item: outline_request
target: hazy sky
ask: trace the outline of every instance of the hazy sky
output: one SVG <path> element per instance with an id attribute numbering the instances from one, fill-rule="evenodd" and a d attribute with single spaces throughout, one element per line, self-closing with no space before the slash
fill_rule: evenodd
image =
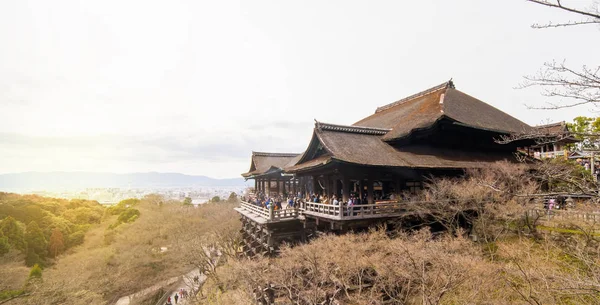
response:
<path id="1" fill-rule="evenodd" d="M 234 178 L 249 168 L 251 151 L 301 152 L 307 147 L 315 120 L 348 125 L 374 112 L 375 108 L 453 78 L 458 88 L 532 125 L 573 118 L 578 115 L 592 115 L 586 107 L 557 111 L 528 110 L 523 104 L 542 105 L 546 100 L 537 89 L 515 90 L 524 75 L 536 73 L 545 61 L 564 60 L 575 66 L 600 64 L 600 28 L 594 26 L 537 30 L 529 28 L 532 23 L 573 20 L 575 16 L 520 0 L 394 1 L 259 1 L 173 1 L 58 1 L 0 0 L 0 173 L 31 171 L 175 172 Z M 589 6 L 593 1 L 581 0 L 570 3 Z"/>

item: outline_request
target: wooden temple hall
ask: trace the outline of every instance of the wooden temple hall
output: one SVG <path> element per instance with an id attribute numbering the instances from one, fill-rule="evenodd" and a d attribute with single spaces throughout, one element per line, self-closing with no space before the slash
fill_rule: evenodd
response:
<path id="1" fill-rule="evenodd" d="M 517 141 L 507 144 L 500 144 L 495 141 L 502 136 L 533 133 L 533 128 L 517 119 L 471 96 L 456 89 L 452 80 L 383 106 L 377 108 L 374 113 L 350 125 L 344 125 L 315 122 L 312 138 L 303 153 L 275 153 L 253 152 L 249 171 L 241 176 L 255 181 L 254 196 L 273 197 L 297 197 L 303 200 L 292 208 L 276 209 L 272 206 L 261 206 L 255 202 L 244 202 L 237 210 L 242 215 L 243 229 L 248 251 L 252 253 L 275 250 L 281 241 L 303 240 L 315 230 L 343 230 L 395 217 L 402 213 L 402 194 L 418 192 L 423 186 L 423 181 L 432 176 L 455 176 L 463 174 L 465 169 L 486 167 L 491 163 L 503 160 L 516 161 L 519 148 L 531 144 Z M 339 205 L 310 202 L 313 194 L 338 198 Z M 362 198 L 359 205 L 348 205 L 349 198 Z"/>

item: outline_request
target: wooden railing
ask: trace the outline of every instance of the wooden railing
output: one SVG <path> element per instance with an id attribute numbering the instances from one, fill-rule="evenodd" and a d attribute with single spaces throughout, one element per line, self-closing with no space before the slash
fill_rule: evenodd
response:
<path id="1" fill-rule="evenodd" d="M 307 202 L 300 202 L 299 207 L 276 210 L 272 207 L 269 209 L 245 202 L 241 202 L 241 208 L 247 211 L 265 219 L 270 222 L 295 219 L 302 215 L 306 215 L 329 218 L 336 220 L 348 220 L 390 217 L 401 215 L 407 212 L 405 207 L 409 204 L 417 204 L 420 202 L 387 202 L 372 204 L 365 204 L 350 206 L 344 206 L 328 204 Z M 539 209 L 531 209 L 526 212 L 531 216 L 538 215 L 552 219 L 563 219 L 578 220 L 588 222 L 600 223 L 600 212 L 590 213 L 575 211 L 552 210 L 550 211 Z"/>
<path id="2" fill-rule="evenodd" d="M 533 156 L 539 159 L 553 158 L 558 157 L 564 157 L 565 155 L 565 151 L 563 150 L 559 151 L 555 151 L 543 152 L 535 152 Z"/>
<path id="3" fill-rule="evenodd" d="M 532 217 L 539 216 L 543 217 L 549 220 L 553 219 L 558 220 L 575 220 L 579 221 L 596 223 L 600 223 L 600 212 L 583 212 L 579 211 L 559 210 L 550 210 L 536 209 L 532 209 L 527 211 L 528 216 Z"/>
<path id="4" fill-rule="evenodd" d="M 361 204 L 362 205 L 345 206 L 317 203 L 305 202 L 307 203 L 301 203 L 301 209 L 304 214 L 319 216 L 325 216 L 328 218 L 333 218 L 342 220 L 347 219 L 375 218 L 382 217 L 393 216 L 405 213 L 404 207 L 406 203 L 395 202 L 391 203 Z"/>
<path id="5" fill-rule="evenodd" d="M 292 208 L 280 209 L 276 210 L 272 205 L 269 209 L 245 202 L 241 202 L 241 207 L 245 210 L 257 215 L 270 221 L 278 221 L 283 220 L 294 219 L 299 216 L 299 208 Z"/>
<path id="6" fill-rule="evenodd" d="M 301 204 L 301 209 L 302 207 L 303 212 L 312 212 L 321 214 L 334 216 L 338 216 L 343 213 L 343 209 L 344 208 L 339 205 L 335 205 L 318 203 L 307 202 Z"/>

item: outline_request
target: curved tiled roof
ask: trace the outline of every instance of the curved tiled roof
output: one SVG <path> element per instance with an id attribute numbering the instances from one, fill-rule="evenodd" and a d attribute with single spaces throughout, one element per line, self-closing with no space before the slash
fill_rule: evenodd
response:
<path id="1" fill-rule="evenodd" d="M 420 145 L 414 145 L 395 148 L 382 140 L 383 135 L 370 134 L 359 131 L 352 132 L 350 128 L 337 128 L 333 129 L 321 128 L 315 126 L 313 141 L 318 141 L 321 146 L 325 148 L 327 154 L 300 163 L 283 169 L 287 172 L 296 172 L 322 166 L 336 160 L 341 162 L 372 166 L 420 168 L 440 168 L 453 169 L 476 168 L 488 166 L 490 162 L 494 162 L 507 159 L 515 159 L 512 155 L 505 153 L 473 152 L 463 151 L 447 148 L 432 147 Z M 313 147 L 317 147 L 316 143 L 311 143 L 306 153 Z M 322 127 L 324 123 L 319 123 Z M 343 127 L 343 125 L 335 125 Z"/>
<path id="2" fill-rule="evenodd" d="M 467 126 L 480 129 L 496 131 L 500 133 L 528 133 L 532 131 L 532 127 L 488 104 L 455 89 L 454 84 L 450 81 L 384 106 L 378 108 L 374 114 L 359 121 L 353 125 L 376 128 L 391 129 L 383 138 L 383 140 L 395 140 L 410 135 L 413 131 L 431 126 L 444 117 L 458 122 Z"/>
<path id="3" fill-rule="evenodd" d="M 250 169 L 248 172 L 242 174 L 242 176 L 247 178 L 253 176 L 264 174 L 275 169 L 281 169 L 288 165 L 294 158 L 299 158 L 300 154 L 294 153 L 280 153 L 258 152 L 252 152 L 252 157 Z"/>

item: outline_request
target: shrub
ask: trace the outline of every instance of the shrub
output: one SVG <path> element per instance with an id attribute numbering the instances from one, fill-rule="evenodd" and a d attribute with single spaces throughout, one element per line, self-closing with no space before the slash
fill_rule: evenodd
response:
<path id="1" fill-rule="evenodd" d="M 140 213 L 140 211 L 136 209 L 130 208 L 128 208 L 119 215 L 118 220 L 117 218 L 118 223 L 130 223 L 134 221 L 139 217 Z"/>
<path id="2" fill-rule="evenodd" d="M 10 290 L 0 291 L 0 301 L 10 299 L 16 297 L 25 293 L 26 292 L 22 289 L 17 289 L 19 290 Z"/>
<path id="3" fill-rule="evenodd" d="M 39 264 L 34 264 L 34 265 L 31 269 L 29 275 L 30 278 L 41 278 L 42 276 L 42 269 Z"/>
<path id="4" fill-rule="evenodd" d="M 77 231 L 69 235 L 68 239 L 67 244 L 69 248 L 72 247 L 83 244 L 85 236 L 85 233 L 81 231 Z"/>

